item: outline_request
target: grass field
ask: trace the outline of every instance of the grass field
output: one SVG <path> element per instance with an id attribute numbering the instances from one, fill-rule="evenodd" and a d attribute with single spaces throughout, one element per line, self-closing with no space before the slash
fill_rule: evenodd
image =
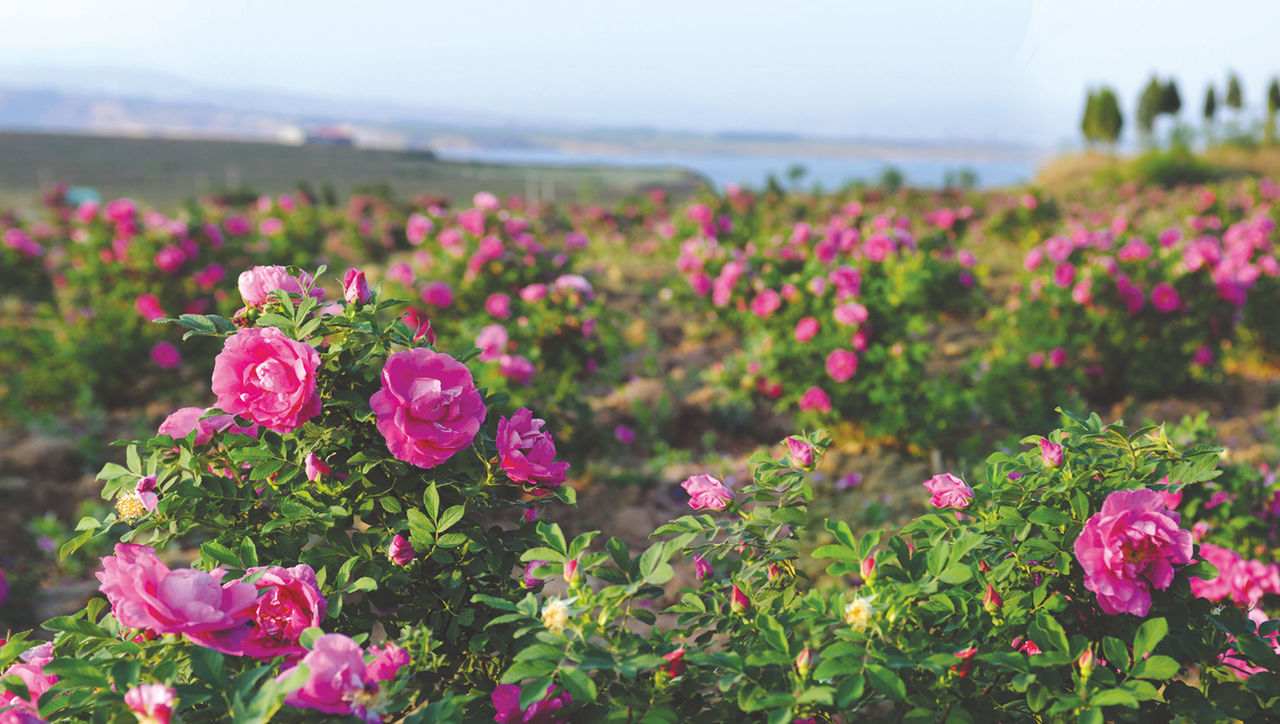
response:
<path id="1" fill-rule="evenodd" d="M 300 146 L 228 141 L 107 137 L 0 132 L 0 205 L 24 205 L 38 200 L 39 190 L 56 183 L 96 188 L 104 198 L 128 196 L 159 206 L 171 206 L 213 191 L 246 188 L 255 192 L 275 194 L 294 190 L 304 181 L 318 190 L 329 184 L 340 198 L 361 187 L 384 185 L 400 196 L 439 192 L 454 198 L 466 198 L 483 189 L 500 195 L 521 194 L 532 199 L 563 201 L 608 201 L 657 186 L 682 197 L 702 186 L 704 179 L 692 171 L 675 167 L 618 168 L 591 166 L 522 166 L 440 161 L 423 151 L 390 151 L 318 146 Z"/>

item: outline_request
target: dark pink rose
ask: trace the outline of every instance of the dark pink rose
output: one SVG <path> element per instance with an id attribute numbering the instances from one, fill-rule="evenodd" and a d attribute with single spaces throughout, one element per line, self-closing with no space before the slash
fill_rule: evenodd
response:
<path id="1" fill-rule="evenodd" d="M 326 602 L 316 584 L 315 573 L 309 565 L 300 564 L 291 568 L 275 566 L 248 569 L 247 573 L 265 571 L 254 585 L 261 594 L 253 613 L 253 628 L 245 640 L 243 646 L 245 655 L 261 659 L 270 659 L 280 655 L 294 657 L 303 655 L 305 650 L 298 641 L 305 628 L 320 626 L 325 616 Z"/>
<path id="2" fill-rule="evenodd" d="M 324 293 L 323 289 L 315 285 L 311 275 L 301 270 L 296 278 L 284 266 L 257 266 L 240 274 L 238 281 L 239 290 L 246 306 L 259 306 L 271 299 L 271 293 L 276 290 L 282 290 L 291 294 L 304 295 L 304 289 L 310 287 L 310 295 L 318 299 L 323 298 Z"/>
<path id="3" fill-rule="evenodd" d="M 680 484 L 690 496 L 689 504 L 695 510 L 707 508 L 722 511 L 733 498 L 732 492 L 722 484 L 720 480 L 710 475 L 702 474 L 692 476 Z"/>
<path id="4" fill-rule="evenodd" d="M 356 269 L 349 269 L 345 274 L 343 283 L 345 300 L 350 304 L 366 304 L 371 297 L 371 291 L 368 285 L 364 272 Z"/>
<path id="5" fill-rule="evenodd" d="M 223 350 L 216 356 L 211 389 L 217 397 L 217 407 L 230 414 L 243 416 L 276 432 L 287 434 L 321 412 L 321 401 L 317 392 L 315 374 L 320 361 L 318 352 L 308 344 L 291 339 L 274 327 L 243 329 L 225 340 Z"/>
<path id="6" fill-rule="evenodd" d="M 378 428 L 386 440 L 389 450 L 396 458 L 423 468 L 430 468 L 445 461 L 470 444 L 485 419 L 486 410 L 467 367 L 448 355 L 420 348 L 390 354 L 381 373 L 382 388 L 371 397 L 370 404 L 376 416 Z"/>
<path id="7" fill-rule="evenodd" d="M 503 469 L 512 481 L 535 486 L 559 486 L 564 482 L 569 463 L 555 461 L 556 450 L 551 433 L 542 430 L 545 421 L 532 417 L 532 412 L 526 408 L 520 408 L 509 418 L 500 418 L 497 430 L 496 443 Z"/>
<path id="8" fill-rule="evenodd" d="M 520 686 L 512 684 L 501 684 L 492 693 L 491 700 L 496 712 L 493 720 L 499 724 L 563 724 L 568 719 L 556 717 L 561 709 L 572 705 L 572 699 L 567 691 L 553 696 L 555 689 L 553 685 L 548 686 L 545 696 L 525 710 L 520 707 Z"/>

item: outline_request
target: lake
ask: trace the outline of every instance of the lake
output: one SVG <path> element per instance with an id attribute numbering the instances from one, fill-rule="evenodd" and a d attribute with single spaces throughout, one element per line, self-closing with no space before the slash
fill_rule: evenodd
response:
<path id="1" fill-rule="evenodd" d="M 896 167 L 911 185 L 941 187 L 947 175 L 965 168 L 976 173 L 978 187 L 985 188 L 1017 185 L 1031 181 L 1042 158 L 1029 153 L 998 158 L 983 156 L 965 157 L 961 154 L 949 154 L 947 158 L 932 158 L 918 150 L 896 155 L 889 153 L 875 157 L 835 156 L 816 157 L 712 154 L 659 154 L 635 155 L 615 153 L 568 152 L 544 148 L 487 148 L 439 149 L 436 155 L 446 160 L 559 165 L 676 166 L 693 170 L 705 176 L 718 188 L 723 189 L 728 183 L 760 188 L 773 173 L 783 185 L 788 185 L 787 172 L 797 164 L 807 169 L 800 185 L 808 189 L 816 183 L 828 190 L 837 189 L 852 181 L 876 182 L 886 167 Z"/>

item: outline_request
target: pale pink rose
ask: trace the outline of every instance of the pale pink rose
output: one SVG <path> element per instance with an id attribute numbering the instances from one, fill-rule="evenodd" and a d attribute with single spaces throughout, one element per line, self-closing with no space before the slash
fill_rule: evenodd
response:
<path id="1" fill-rule="evenodd" d="M 1074 242 L 1070 239 L 1062 236 L 1055 236 L 1047 240 L 1043 246 L 1044 251 L 1051 261 L 1058 263 L 1065 262 L 1075 248 Z"/>
<path id="2" fill-rule="evenodd" d="M 559 289 L 577 292 L 588 298 L 594 298 L 594 291 L 592 286 L 586 278 L 578 274 L 566 274 L 558 277 L 554 282 L 554 286 Z"/>
<path id="3" fill-rule="evenodd" d="M 288 433 L 320 413 L 322 404 L 316 388 L 316 371 L 320 361 L 319 353 L 308 344 L 291 339 L 274 326 L 241 330 L 225 340 L 223 350 L 216 356 L 211 389 L 217 397 L 216 406 L 225 412 L 245 417 L 278 433 Z"/>
<path id="4" fill-rule="evenodd" d="M 865 306 L 854 302 L 849 302 L 838 306 L 834 310 L 833 315 L 835 320 L 842 325 L 856 325 L 865 322 L 868 318 L 868 311 Z"/>
<path id="5" fill-rule="evenodd" d="M 126 628 L 147 629 L 157 633 L 185 634 L 195 643 L 229 654 L 240 655 L 244 638 L 249 632 L 247 622 L 252 615 L 258 592 L 252 584 L 235 581 L 224 586 L 219 583 L 223 573 L 220 569 L 212 573 L 193 569 L 171 570 L 159 560 L 151 546 L 121 543 L 115 546 L 115 554 L 101 559 L 104 570 L 96 575 L 117 619 Z"/>
<path id="6" fill-rule="evenodd" d="M 858 360 L 856 354 L 848 350 L 836 349 L 829 354 L 826 360 L 826 370 L 833 380 L 837 382 L 843 382 L 848 380 L 856 373 Z"/>
<path id="7" fill-rule="evenodd" d="M 193 444 L 199 446 L 207 444 L 216 432 L 229 431 L 229 434 L 245 434 L 256 438 L 258 433 L 257 425 L 240 426 L 235 424 L 233 415 L 218 415 L 202 419 L 212 408 L 186 407 L 173 411 L 160 425 L 156 434 L 167 435 L 175 439 L 184 438 L 193 430 L 198 430 Z"/>
<path id="8" fill-rule="evenodd" d="M 492 316 L 499 319 L 506 319 L 510 317 L 512 313 L 511 308 L 511 300 L 508 295 L 500 293 L 491 294 L 486 300 L 485 305 L 486 312 Z"/>
<path id="9" fill-rule="evenodd" d="M 150 356 L 153 363 L 164 369 L 172 369 L 181 366 L 181 354 L 173 344 L 162 341 L 157 343 L 151 349 Z"/>
<path id="10" fill-rule="evenodd" d="M 485 225 L 485 216 L 483 211 L 476 209 L 471 209 L 458 215 L 458 222 L 461 227 L 474 236 L 480 236 L 484 233 Z"/>
<path id="11" fill-rule="evenodd" d="M 427 234 L 434 228 L 433 222 L 428 218 L 414 212 L 409 218 L 406 224 L 406 238 L 409 243 L 415 246 L 418 246 L 425 242 Z"/>
<path id="12" fill-rule="evenodd" d="M 506 353 L 509 337 L 507 330 L 501 325 L 486 325 L 475 338 L 475 347 L 483 350 L 477 358 L 483 362 L 493 362 L 498 360 Z"/>
<path id="13" fill-rule="evenodd" d="M 546 297 L 548 290 L 546 284 L 536 283 L 525 286 L 520 290 L 519 295 L 523 301 L 531 303 L 538 301 Z"/>
<path id="14" fill-rule="evenodd" d="M 302 632 L 308 627 L 319 627 L 324 620 L 327 604 L 318 587 L 314 570 L 308 564 L 300 564 L 291 568 L 272 566 L 247 569 L 247 575 L 261 571 L 263 575 L 253 584 L 262 595 L 257 599 L 252 618 L 253 627 L 243 644 L 244 654 L 258 659 L 269 659 L 283 655 L 292 658 L 304 655 L 306 649 L 298 642 Z"/>
<path id="15" fill-rule="evenodd" d="M 532 361 L 520 356 L 504 354 L 498 360 L 500 374 L 509 380 L 527 386 L 531 383 L 531 379 L 536 372 L 536 368 Z"/>
<path id="16" fill-rule="evenodd" d="M 717 479 L 709 475 L 699 474 L 686 479 L 681 485 L 690 496 L 689 505 L 696 510 L 708 508 L 722 511 L 733 498 L 733 493 Z"/>
<path id="17" fill-rule="evenodd" d="M 346 272 L 343 283 L 345 300 L 350 304 L 366 304 L 371 297 L 371 291 L 368 285 L 364 272 L 353 268 Z"/>
<path id="18" fill-rule="evenodd" d="M 832 405 L 829 397 L 825 391 L 821 388 L 813 385 L 804 392 L 799 401 L 799 408 L 803 411 L 815 410 L 822 413 L 829 413 L 832 409 Z"/>
<path id="19" fill-rule="evenodd" d="M 495 440 L 502 468 L 513 482 L 536 486 L 559 486 L 564 482 L 569 463 L 555 461 L 556 450 L 552 434 L 543 430 L 544 421 L 533 417 L 529 408 L 520 408 L 509 418 L 499 418 Z"/>
<path id="20" fill-rule="evenodd" d="M 1192 533 L 1179 527 L 1180 515 L 1168 510 L 1155 490 L 1139 489 L 1112 492 L 1105 500 L 1101 511 L 1090 518 L 1074 544 L 1074 552 L 1084 571 L 1086 588 L 1096 593 L 1100 607 L 1109 614 L 1129 613 L 1146 617 L 1151 605 L 1150 589 L 1166 590 L 1174 578 L 1173 565 L 1191 563 L 1193 553 Z"/>
<path id="21" fill-rule="evenodd" d="M 174 709 L 176 693 L 174 689 L 163 684 L 154 683 L 140 685 L 133 687 L 125 694 L 124 703 L 137 717 L 139 724 L 169 724 Z"/>
<path id="22" fill-rule="evenodd" d="M 397 533 L 388 548 L 388 557 L 392 562 L 402 566 L 407 565 L 416 558 L 416 551 L 408 539 Z"/>
<path id="23" fill-rule="evenodd" d="M 893 239 L 889 234 L 882 232 L 877 232 L 870 235 L 866 240 L 863 247 L 863 254 L 871 261 L 883 262 L 897 249 Z"/>
<path id="24" fill-rule="evenodd" d="M 390 451 L 396 458 L 423 468 L 435 467 L 469 445 L 487 416 L 484 404 L 467 367 L 448 355 L 423 348 L 416 348 L 390 354 L 381 373 L 382 388 L 369 399 L 378 425 Z"/>
<path id="25" fill-rule="evenodd" d="M 302 687 L 290 693 L 284 701 L 291 706 L 332 714 L 357 716 L 367 722 L 381 722 L 380 714 L 373 705 L 377 700 L 379 677 L 395 667 L 379 664 L 371 671 L 364 659 L 364 652 L 349 636 L 337 633 L 328 633 L 317 638 L 311 650 L 298 662 L 307 668 L 311 676 Z M 291 667 L 280 674 L 279 679 L 287 678 L 297 667 Z"/>
<path id="26" fill-rule="evenodd" d="M 804 343 L 808 341 L 817 334 L 820 328 L 820 322 L 815 318 L 810 316 L 803 318 L 797 322 L 795 329 L 794 335 L 797 342 Z"/>
<path id="27" fill-rule="evenodd" d="M 974 495 L 972 488 L 961 479 L 949 473 L 943 473 L 934 476 L 922 484 L 932 493 L 930 502 L 934 507 L 941 508 L 951 507 L 958 508 L 966 508 Z"/>
<path id="28" fill-rule="evenodd" d="M 318 286 L 307 272 L 301 270 L 295 278 L 284 266 L 258 266 L 241 273 L 238 279 L 238 287 L 246 306 L 260 306 L 272 299 L 271 292 L 281 290 L 291 294 L 304 295 L 304 289 L 310 287 L 310 296 L 320 299 L 324 297 L 324 290 Z"/>
<path id="29" fill-rule="evenodd" d="M 158 508 L 157 482 L 157 477 L 153 475 L 141 477 L 135 487 L 135 491 L 146 510 L 153 513 Z"/>
<path id="30" fill-rule="evenodd" d="M 156 267 L 162 271 L 169 274 L 176 273 L 187 259 L 187 255 L 180 247 L 174 246 L 168 246 L 161 249 L 155 256 L 153 261 Z"/>
<path id="31" fill-rule="evenodd" d="M 44 672 L 43 667 L 53 659 L 52 644 L 46 643 L 27 650 L 20 655 L 21 661 L 13 664 L 0 673 L 0 677 L 11 675 L 18 677 L 27 687 L 30 698 L 26 700 L 20 698 L 4 689 L 0 689 L 0 707 L 15 706 L 14 712 L 30 713 L 35 711 L 39 698 L 58 682 L 58 677 Z M 32 721 L 44 723 L 39 719 L 12 718 L 14 724 L 27 724 Z M 7 724 L 4 719 L 0 719 L 0 724 Z"/>

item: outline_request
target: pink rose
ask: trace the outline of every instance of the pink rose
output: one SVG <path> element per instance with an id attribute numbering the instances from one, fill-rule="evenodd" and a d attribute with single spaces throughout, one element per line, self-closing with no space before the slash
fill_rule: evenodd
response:
<path id="1" fill-rule="evenodd" d="M 44 672 L 43 667 L 53 659 L 52 644 L 46 643 L 27 650 L 20 655 L 22 662 L 11 664 L 0 676 L 16 675 L 26 685 L 31 698 L 27 700 L 21 699 L 4 689 L 0 689 L 0 707 L 15 706 L 17 711 L 34 712 L 39 698 L 58 682 L 58 677 Z M 13 721 L 25 724 L 30 720 L 16 719 Z"/>
<path id="2" fill-rule="evenodd" d="M 492 316 L 499 319 L 508 319 L 511 315 L 511 301 L 508 295 L 500 293 L 491 294 L 486 300 L 485 305 L 486 312 Z"/>
<path id="3" fill-rule="evenodd" d="M 500 418 L 495 440 L 503 469 L 513 482 L 537 486 L 559 486 L 564 482 L 569 463 L 555 461 L 556 450 L 551 433 L 541 430 L 544 420 L 532 418 L 532 412 L 526 408 L 520 408 L 509 418 Z"/>
<path id="4" fill-rule="evenodd" d="M 519 293 L 522 300 L 530 303 L 538 301 L 547 296 L 548 290 L 546 284 L 535 283 L 522 288 Z"/>
<path id="5" fill-rule="evenodd" d="M 135 301 L 135 308 L 141 316 L 149 321 L 153 321 L 167 316 L 157 296 L 153 294 L 146 293 L 138 296 Z"/>
<path id="6" fill-rule="evenodd" d="M 307 668 L 311 675 L 302 687 L 290 693 L 284 701 L 291 706 L 333 714 L 357 716 L 367 722 L 381 722 L 381 716 L 374 705 L 377 700 L 378 684 L 388 672 L 393 675 L 398 668 L 382 664 L 366 665 L 362 649 L 347 635 L 331 632 L 317 638 L 311 650 L 299 662 Z M 280 673 L 279 679 L 287 678 L 295 669 L 291 668 Z"/>
<path id="7" fill-rule="evenodd" d="M 241 273 L 238 279 L 238 287 L 245 304 L 249 306 L 258 306 L 270 301 L 272 291 L 282 290 L 288 293 L 302 295 L 305 289 L 310 287 L 310 296 L 320 299 L 324 294 L 323 289 L 315 285 L 311 276 L 306 271 L 300 271 L 297 277 L 291 275 L 284 266 L 257 266 Z"/>
<path id="8" fill-rule="evenodd" d="M 325 618 L 326 602 L 317 585 L 314 571 L 309 565 L 300 564 L 291 568 L 276 566 L 250 568 L 246 573 L 265 572 L 254 584 L 261 594 L 252 615 L 253 627 L 243 644 L 244 654 L 258 659 L 270 659 L 282 655 L 292 657 L 302 656 L 306 651 L 298 639 L 307 627 L 319 627 Z"/>
<path id="9" fill-rule="evenodd" d="M 371 291 L 368 285 L 364 271 L 352 268 L 345 273 L 343 284 L 345 300 L 350 304 L 366 304 L 371 297 Z"/>
<path id="10" fill-rule="evenodd" d="M 305 458 L 304 463 L 304 467 L 307 478 L 311 482 L 316 482 L 324 475 L 330 474 L 332 471 L 330 466 L 320 458 L 313 453 L 308 453 Z"/>
<path id="11" fill-rule="evenodd" d="M 172 343 L 162 341 L 156 343 L 152 348 L 150 354 L 152 362 L 163 369 L 172 369 L 181 365 L 181 356 L 179 351 Z"/>
<path id="12" fill-rule="evenodd" d="M 1166 282 L 1158 285 L 1151 291 L 1151 300 L 1153 307 L 1162 313 L 1168 314 L 1177 310 L 1180 305 L 1180 298 L 1173 286 Z"/>
<path id="13" fill-rule="evenodd" d="M 115 545 L 115 555 L 102 558 L 104 570 L 96 574 L 102 592 L 109 600 L 117 620 L 127 628 L 146 629 L 159 633 L 185 634 L 195 643 L 229 654 L 241 655 L 243 638 L 250 632 L 245 625 L 253 614 L 258 592 L 252 584 L 237 581 L 224 585 L 219 584 L 223 573 L 220 569 L 212 573 L 193 569 L 171 570 L 161 562 L 151 546 L 124 543 Z"/>
<path id="14" fill-rule="evenodd" d="M 417 246 L 423 244 L 427 235 L 434 227 L 433 222 L 428 218 L 416 213 L 410 216 L 406 225 L 406 237 L 410 244 Z"/>
<path id="15" fill-rule="evenodd" d="M 690 496 L 689 505 L 696 510 L 707 508 L 718 510 L 723 510 L 732 499 L 733 493 L 717 479 L 707 474 L 698 474 L 687 479 L 680 484 Z"/>
<path id="16" fill-rule="evenodd" d="M 622 444 L 629 445 L 635 441 L 635 432 L 630 428 L 624 425 L 616 425 L 614 432 L 615 439 Z"/>
<path id="17" fill-rule="evenodd" d="M 136 716 L 140 724 L 169 724 L 175 703 L 175 690 L 163 684 L 155 683 L 135 686 L 125 694 L 124 703 Z"/>
<path id="18" fill-rule="evenodd" d="M 475 347 L 483 350 L 477 358 L 483 362 L 495 362 L 505 354 L 509 339 L 506 329 L 501 325 L 486 325 L 475 338 Z"/>
<path id="19" fill-rule="evenodd" d="M 798 321 L 795 330 L 794 335 L 797 342 L 804 343 L 808 341 L 817 334 L 820 328 L 820 323 L 815 317 L 805 317 Z"/>
<path id="20" fill-rule="evenodd" d="M 390 681 L 398 675 L 399 670 L 410 663 L 410 654 L 393 642 L 386 642 L 382 647 L 372 646 L 367 650 L 375 655 L 375 659 L 366 665 L 366 674 L 375 681 Z"/>
<path id="21" fill-rule="evenodd" d="M 1168 510 L 1155 490 L 1139 489 L 1112 492 L 1105 500 L 1101 511 L 1090 518 L 1074 544 L 1074 552 L 1083 569 L 1085 587 L 1097 594 L 1099 606 L 1108 614 L 1129 613 L 1146 617 L 1151 605 L 1150 588 L 1167 589 L 1174 577 L 1173 565 L 1191 563 L 1193 553 L 1192 532 L 1179 528 L 1180 516 Z"/>
<path id="22" fill-rule="evenodd" d="M 834 317 L 837 322 L 843 325 L 856 325 L 865 322 L 868 318 L 868 311 L 865 306 L 854 302 L 849 302 L 836 307 L 834 311 Z"/>
<path id="23" fill-rule="evenodd" d="M 815 410 L 822 413 L 829 413 L 832 409 L 832 405 L 829 397 L 824 390 L 816 386 L 812 386 L 803 393 L 799 401 L 799 407 L 801 411 Z"/>
<path id="24" fill-rule="evenodd" d="M 486 410 L 467 367 L 448 355 L 418 347 L 389 355 L 381 373 L 382 387 L 369 400 L 389 450 L 396 458 L 425 469 L 439 465 L 470 444 L 485 419 Z"/>
<path id="25" fill-rule="evenodd" d="M 172 412 L 160 425 L 156 433 L 177 439 L 186 437 L 192 430 L 198 430 L 194 443 L 195 447 L 207 444 L 216 432 L 228 431 L 233 434 L 245 434 L 256 438 L 258 433 L 257 425 L 241 426 L 235 424 L 233 415 L 218 415 L 200 419 L 213 408 L 185 407 Z"/>
<path id="26" fill-rule="evenodd" d="M 493 720 L 499 724 L 565 724 L 566 718 L 557 718 L 557 714 L 560 710 L 572 705 L 572 699 L 567 691 L 553 696 L 555 689 L 554 685 L 549 685 L 543 698 L 529 706 L 527 710 L 522 709 L 519 702 L 521 690 L 520 686 L 513 684 L 500 684 L 491 695 L 491 700 L 496 712 Z"/>
<path id="27" fill-rule="evenodd" d="M 781 297 L 777 291 L 770 289 L 765 289 L 756 295 L 751 302 L 751 309 L 753 314 L 762 318 L 768 318 L 781 307 Z"/>
<path id="28" fill-rule="evenodd" d="M 398 565 L 404 566 L 409 564 L 417 556 L 416 551 L 408 539 L 397 533 L 388 548 L 388 558 Z"/>
<path id="29" fill-rule="evenodd" d="M 836 349 L 829 354 L 826 361 L 826 370 L 833 380 L 837 382 L 843 382 L 848 380 L 856 373 L 858 360 L 856 354 L 848 350 Z"/>
<path id="30" fill-rule="evenodd" d="M 932 493 L 930 502 L 934 507 L 941 508 L 951 507 L 958 508 L 966 508 L 974 494 L 972 488 L 961 479 L 949 473 L 942 473 L 931 478 L 922 484 Z"/>
<path id="31" fill-rule="evenodd" d="M 458 217 L 458 222 L 460 226 L 474 236 L 479 236 L 484 233 L 485 225 L 485 217 L 483 211 L 476 209 L 472 209 L 461 213 Z"/>
<path id="32" fill-rule="evenodd" d="M 448 284 L 442 281 L 433 281 L 426 285 L 423 289 L 420 296 L 423 302 L 436 307 L 443 308 L 451 306 L 453 299 L 453 294 L 451 289 Z"/>
<path id="33" fill-rule="evenodd" d="M 700 580 L 704 580 L 712 576 L 714 572 L 712 565 L 706 558 L 700 555 L 696 555 L 694 559 L 696 577 Z"/>
<path id="34" fill-rule="evenodd" d="M 278 433 L 288 433 L 321 412 L 321 401 L 317 391 L 315 374 L 320 361 L 318 352 L 310 345 L 291 339 L 274 327 L 243 329 L 225 340 L 223 350 L 216 356 L 211 389 L 217 397 L 217 407 L 230 414 L 243 416 Z"/>
<path id="35" fill-rule="evenodd" d="M 536 370 L 534 364 L 525 357 L 505 354 L 499 358 L 499 373 L 504 377 L 514 382 L 528 386 Z"/>
<path id="36" fill-rule="evenodd" d="M 157 477 L 153 475 L 141 477 L 135 487 L 135 492 L 138 496 L 145 509 L 150 512 L 154 512 L 158 506 L 158 496 L 156 492 L 157 486 Z"/>

